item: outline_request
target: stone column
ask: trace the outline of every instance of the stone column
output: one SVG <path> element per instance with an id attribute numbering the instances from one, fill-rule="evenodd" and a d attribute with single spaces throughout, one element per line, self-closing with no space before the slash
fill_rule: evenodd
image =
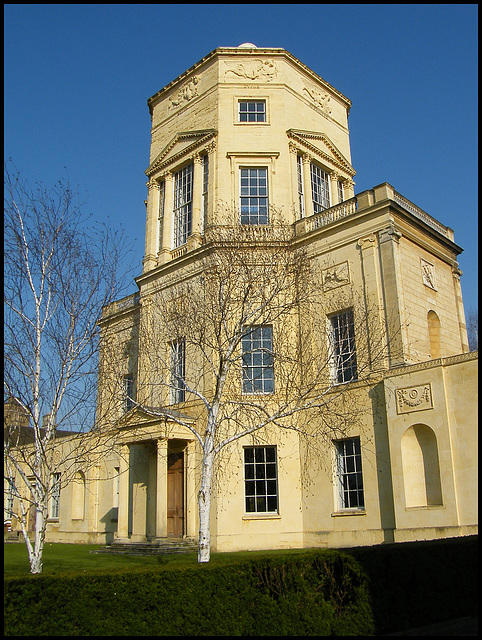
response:
<path id="1" fill-rule="evenodd" d="M 305 217 L 308 218 L 314 214 L 311 182 L 311 157 L 307 155 L 303 155 L 303 189 Z"/>
<path id="2" fill-rule="evenodd" d="M 120 447 L 119 476 L 119 493 L 118 516 L 118 526 L 115 538 L 121 541 L 126 541 L 128 538 L 129 512 L 130 507 L 129 500 L 129 495 L 130 467 L 129 463 L 130 447 L 126 444 L 122 444 Z"/>
<path id="3" fill-rule="evenodd" d="M 152 179 L 147 183 L 148 191 L 146 222 L 145 255 L 143 262 L 143 270 L 146 272 L 154 268 L 157 264 L 157 232 L 159 209 L 159 183 Z"/>
<path id="4" fill-rule="evenodd" d="M 456 264 L 452 268 L 452 273 L 455 296 L 461 343 L 462 353 L 468 352 L 469 350 L 466 322 L 462 298 L 462 293 L 460 279 L 462 272 Z"/>
<path id="5" fill-rule="evenodd" d="M 156 538 L 167 538 L 167 471 L 168 449 L 168 439 L 159 439 L 156 441 L 157 451 L 156 477 L 157 481 L 156 486 Z"/>
<path id="6" fill-rule="evenodd" d="M 165 185 L 164 190 L 164 212 L 162 224 L 162 237 L 160 243 L 160 247 L 159 256 L 161 264 L 165 263 L 171 259 L 172 233 L 173 200 L 173 176 L 171 172 L 167 172 L 163 177 Z"/>
<path id="7" fill-rule="evenodd" d="M 196 154 L 193 159 L 193 196 L 192 205 L 192 225 L 191 234 L 188 240 L 188 250 L 194 249 L 201 245 L 202 241 L 201 230 L 202 193 L 203 175 L 203 170 L 202 157 L 198 154 Z"/>
<path id="8" fill-rule="evenodd" d="M 334 206 L 339 204 L 338 187 L 338 183 L 339 177 L 337 173 L 331 171 L 330 176 L 330 206 Z"/>

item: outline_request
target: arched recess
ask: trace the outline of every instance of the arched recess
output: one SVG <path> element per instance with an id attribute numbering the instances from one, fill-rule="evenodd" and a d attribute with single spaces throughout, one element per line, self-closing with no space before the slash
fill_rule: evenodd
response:
<path id="1" fill-rule="evenodd" d="M 442 496 L 438 450 L 436 436 L 431 428 L 423 424 L 417 424 L 408 428 L 403 435 L 401 442 L 402 460 L 406 507 L 442 505 Z"/>
<path id="2" fill-rule="evenodd" d="M 72 511 L 71 519 L 84 519 L 85 490 L 85 474 L 81 471 L 77 471 L 74 476 L 72 483 L 72 503 L 71 507 Z"/>
<path id="3" fill-rule="evenodd" d="M 428 330 L 429 334 L 430 354 L 431 359 L 436 359 L 442 357 L 441 348 L 441 327 L 440 320 L 437 314 L 432 310 L 430 310 L 427 315 Z"/>

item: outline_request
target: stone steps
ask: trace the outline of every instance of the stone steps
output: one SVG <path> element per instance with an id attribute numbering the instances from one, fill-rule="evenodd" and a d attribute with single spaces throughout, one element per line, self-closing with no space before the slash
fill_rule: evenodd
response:
<path id="1" fill-rule="evenodd" d="M 141 556 L 146 555 L 157 555 L 181 553 L 191 553 L 197 551 L 198 547 L 196 542 L 191 539 L 166 539 L 166 540 L 151 542 L 114 542 L 97 550 L 92 553 L 109 553 L 113 554 Z"/>

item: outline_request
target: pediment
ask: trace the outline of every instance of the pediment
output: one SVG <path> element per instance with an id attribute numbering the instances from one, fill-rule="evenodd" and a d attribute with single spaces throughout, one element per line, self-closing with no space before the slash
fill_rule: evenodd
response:
<path id="1" fill-rule="evenodd" d="M 157 156 L 145 172 L 148 177 L 150 177 L 182 159 L 182 157 L 195 152 L 200 147 L 216 136 L 216 130 L 212 129 L 207 130 L 189 131 L 176 134 Z"/>
<path id="2" fill-rule="evenodd" d="M 171 422 L 186 422 L 190 423 L 194 422 L 193 418 L 165 407 L 145 407 L 138 405 L 127 412 L 118 420 L 117 425 L 119 428 L 136 426 L 137 427 L 149 426 L 155 423 L 170 421 Z"/>
<path id="3" fill-rule="evenodd" d="M 356 172 L 348 160 L 343 154 L 325 133 L 301 130 L 290 129 L 286 133 L 296 147 L 318 159 L 324 164 L 347 173 L 350 177 L 355 175 Z"/>

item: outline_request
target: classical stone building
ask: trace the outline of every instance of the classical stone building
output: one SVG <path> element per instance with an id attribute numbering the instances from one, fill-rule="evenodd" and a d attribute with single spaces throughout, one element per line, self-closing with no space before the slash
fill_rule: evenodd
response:
<path id="1" fill-rule="evenodd" d="M 238 47 L 215 49 L 148 100 L 152 120 L 150 162 L 147 169 L 146 238 L 142 274 L 137 278 L 138 292 L 105 308 L 100 323 L 102 337 L 99 382 L 99 426 L 118 432 L 118 448 L 87 474 L 83 509 L 70 514 L 71 487 L 60 497 L 59 515 L 49 523 L 47 539 L 128 543 L 185 537 L 197 540 L 201 447 L 193 432 L 205 419 L 202 402 L 185 383 L 200 365 L 180 338 L 164 339 L 164 372 L 152 365 L 153 344 L 145 341 L 166 292 L 202 273 L 207 258 L 215 255 L 221 234 L 231 234 L 241 246 L 270 247 L 280 229 L 289 230 L 289 246 L 304 250 L 307 261 L 318 266 L 320 291 L 325 302 L 325 319 L 306 318 L 320 340 L 332 345 L 330 390 L 335 394 L 342 389 L 355 400 L 360 414 L 352 426 L 326 444 L 327 464 L 310 472 L 310 459 L 296 430 L 271 428 L 258 440 L 239 438 L 229 449 L 229 471 L 216 483 L 211 504 L 211 542 L 214 550 L 356 545 L 463 535 L 476 532 L 476 441 L 477 353 L 469 353 L 457 258 L 462 249 L 454 242 L 454 232 L 385 183 L 355 195 L 348 126 L 349 100 L 287 51 L 280 48 L 258 48 L 248 42 Z M 274 398 L 282 385 L 276 365 L 268 356 L 282 331 L 275 322 L 257 327 L 248 349 L 242 340 L 239 403 L 255 392 Z M 375 310 L 375 318 L 356 323 L 354 304 Z M 377 361 L 367 354 L 380 339 L 387 348 Z M 203 372 L 198 381 L 206 395 L 214 382 Z M 361 376 L 362 360 L 371 360 L 371 371 Z M 178 308 L 186 309 L 185 293 Z"/>

